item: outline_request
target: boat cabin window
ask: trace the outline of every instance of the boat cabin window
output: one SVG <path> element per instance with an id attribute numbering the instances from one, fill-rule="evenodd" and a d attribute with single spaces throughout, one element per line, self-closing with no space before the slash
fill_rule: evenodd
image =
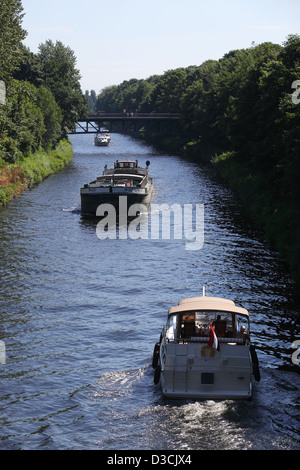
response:
<path id="1" fill-rule="evenodd" d="M 89 184 L 94 184 L 98 183 L 101 187 L 114 186 L 135 187 L 137 186 L 141 183 L 142 179 L 142 178 L 135 177 L 135 178 L 123 176 L 114 176 L 108 175 L 103 177 L 103 176 L 99 177 L 94 181 Z"/>
<path id="2" fill-rule="evenodd" d="M 236 336 L 240 329 L 241 325 L 245 325 L 247 330 L 247 318 L 243 317 L 237 317 L 236 313 L 219 311 L 196 311 L 192 312 L 184 312 L 170 317 L 167 324 L 167 330 L 166 337 L 171 341 L 194 337 L 208 337 L 210 329 L 209 323 L 212 325 L 218 338 L 231 338 Z"/>
<path id="3" fill-rule="evenodd" d="M 117 161 L 115 164 L 115 168 L 137 168 L 137 161 L 135 162 L 121 162 Z"/>

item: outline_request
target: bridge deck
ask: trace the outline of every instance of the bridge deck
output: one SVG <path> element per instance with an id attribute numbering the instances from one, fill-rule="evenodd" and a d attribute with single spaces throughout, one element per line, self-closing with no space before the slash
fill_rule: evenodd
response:
<path id="1" fill-rule="evenodd" d="M 125 119 L 129 118 L 142 119 L 149 119 L 153 120 L 162 119 L 180 119 L 180 113 L 132 113 L 128 112 L 118 113 L 108 113 L 99 111 L 101 112 L 93 114 L 89 114 L 85 120 L 87 119 L 91 120 L 96 119 Z"/>
<path id="2" fill-rule="evenodd" d="M 90 114 L 85 118 L 78 119 L 76 128 L 70 134 L 91 133 L 95 133 L 104 127 L 111 132 L 140 132 L 175 133 L 177 130 L 176 122 L 179 123 L 180 118 L 180 114 L 172 113 L 129 113 L 125 112 L 121 113 L 113 113 L 99 112 L 95 114 Z"/>

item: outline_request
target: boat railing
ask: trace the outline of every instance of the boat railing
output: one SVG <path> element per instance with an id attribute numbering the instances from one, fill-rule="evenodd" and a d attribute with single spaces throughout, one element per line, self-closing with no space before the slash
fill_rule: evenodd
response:
<path id="1" fill-rule="evenodd" d="M 174 338 L 167 338 L 166 336 L 166 342 L 169 343 L 185 344 L 190 343 L 208 343 L 209 338 L 206 336 L 207 337 L 202 337 Z M 242 338 L 224 337 L 218 338 L 218 342 L 220 343 L 233 344 L 238 344 L 242 345 L 250 342 Z"/>

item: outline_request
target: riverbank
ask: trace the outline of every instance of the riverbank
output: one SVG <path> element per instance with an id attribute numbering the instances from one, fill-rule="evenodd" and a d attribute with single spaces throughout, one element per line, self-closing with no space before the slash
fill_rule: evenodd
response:
<path id="1" fill-rule="evenodd" d="M 23 192 L 33 187 L 47 177 L 63 169 L 73 159 L 73 151 L 71 143 L 68 139 L 61 140 L 56 148 L 48 151 L 40 150 L 23 160 L 13 164 L 8 164 L 0 160 L 0 206 L 6 205 L 8 202 L 17 197 Z"/>
<path id="2" fill-rule="evenodd" d="M 276 250 L 287 264 L 290 272 L 297 285 L 300 285 L 300 210 L 297 198 L 294 189 L 290 186 L 284 187 L 284 184 L 279 184 L 282 180 L 277 181 L 268 175 L 256 168 L 250 169 L 246 163 L 242 163 L 235 152 L 227 152 L 213 158 L 211 162 L 217 173 L 221 176 L 224 181 L 234 192 L 242 203 L 246 213 L 257 227 L 264 233 L 267 240 L 270 244 L 272 248 Z"/>
<path id="3" fill-rule="evenodd" d="M 291 181 L 287 181 L 280 173 L 275 179 L 273 172 L 266 173 L 262 167 L 251 165 L 247 159 L 241 159 L 236 152 L 226 152 L 215 156 L 212 150 L 202 148 L 198 142 L 192 142 L 185 145 L 184 156 L 193 161 L 211 166 L 215 172 L 234 193 L 241 203 L 245 214 L 260 231 L 273 249 L 278 252 L 280 256 L 286 264 L 292 278 L 295 282 L 297 288 L 300 285 L 300 210 L 298 202 L 299 196 Z"/>

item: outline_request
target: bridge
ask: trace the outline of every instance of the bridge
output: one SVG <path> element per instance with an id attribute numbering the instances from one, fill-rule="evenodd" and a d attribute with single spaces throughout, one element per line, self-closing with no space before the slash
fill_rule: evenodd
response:
<path id="1" fill-rule="evenodd" d="M 112 133 L 136 133 L 140 132 L 166 134 L 174 134 L 180 131 L 179 130 L 180 114 L 168 113 L 113 113 L 99 112 L 95 114 L 89 114 L 88 117 L 84 118 L 78 120 L 75 128 L 69 134 L 83 134 L 96 133 L 105 128 Z"/>

